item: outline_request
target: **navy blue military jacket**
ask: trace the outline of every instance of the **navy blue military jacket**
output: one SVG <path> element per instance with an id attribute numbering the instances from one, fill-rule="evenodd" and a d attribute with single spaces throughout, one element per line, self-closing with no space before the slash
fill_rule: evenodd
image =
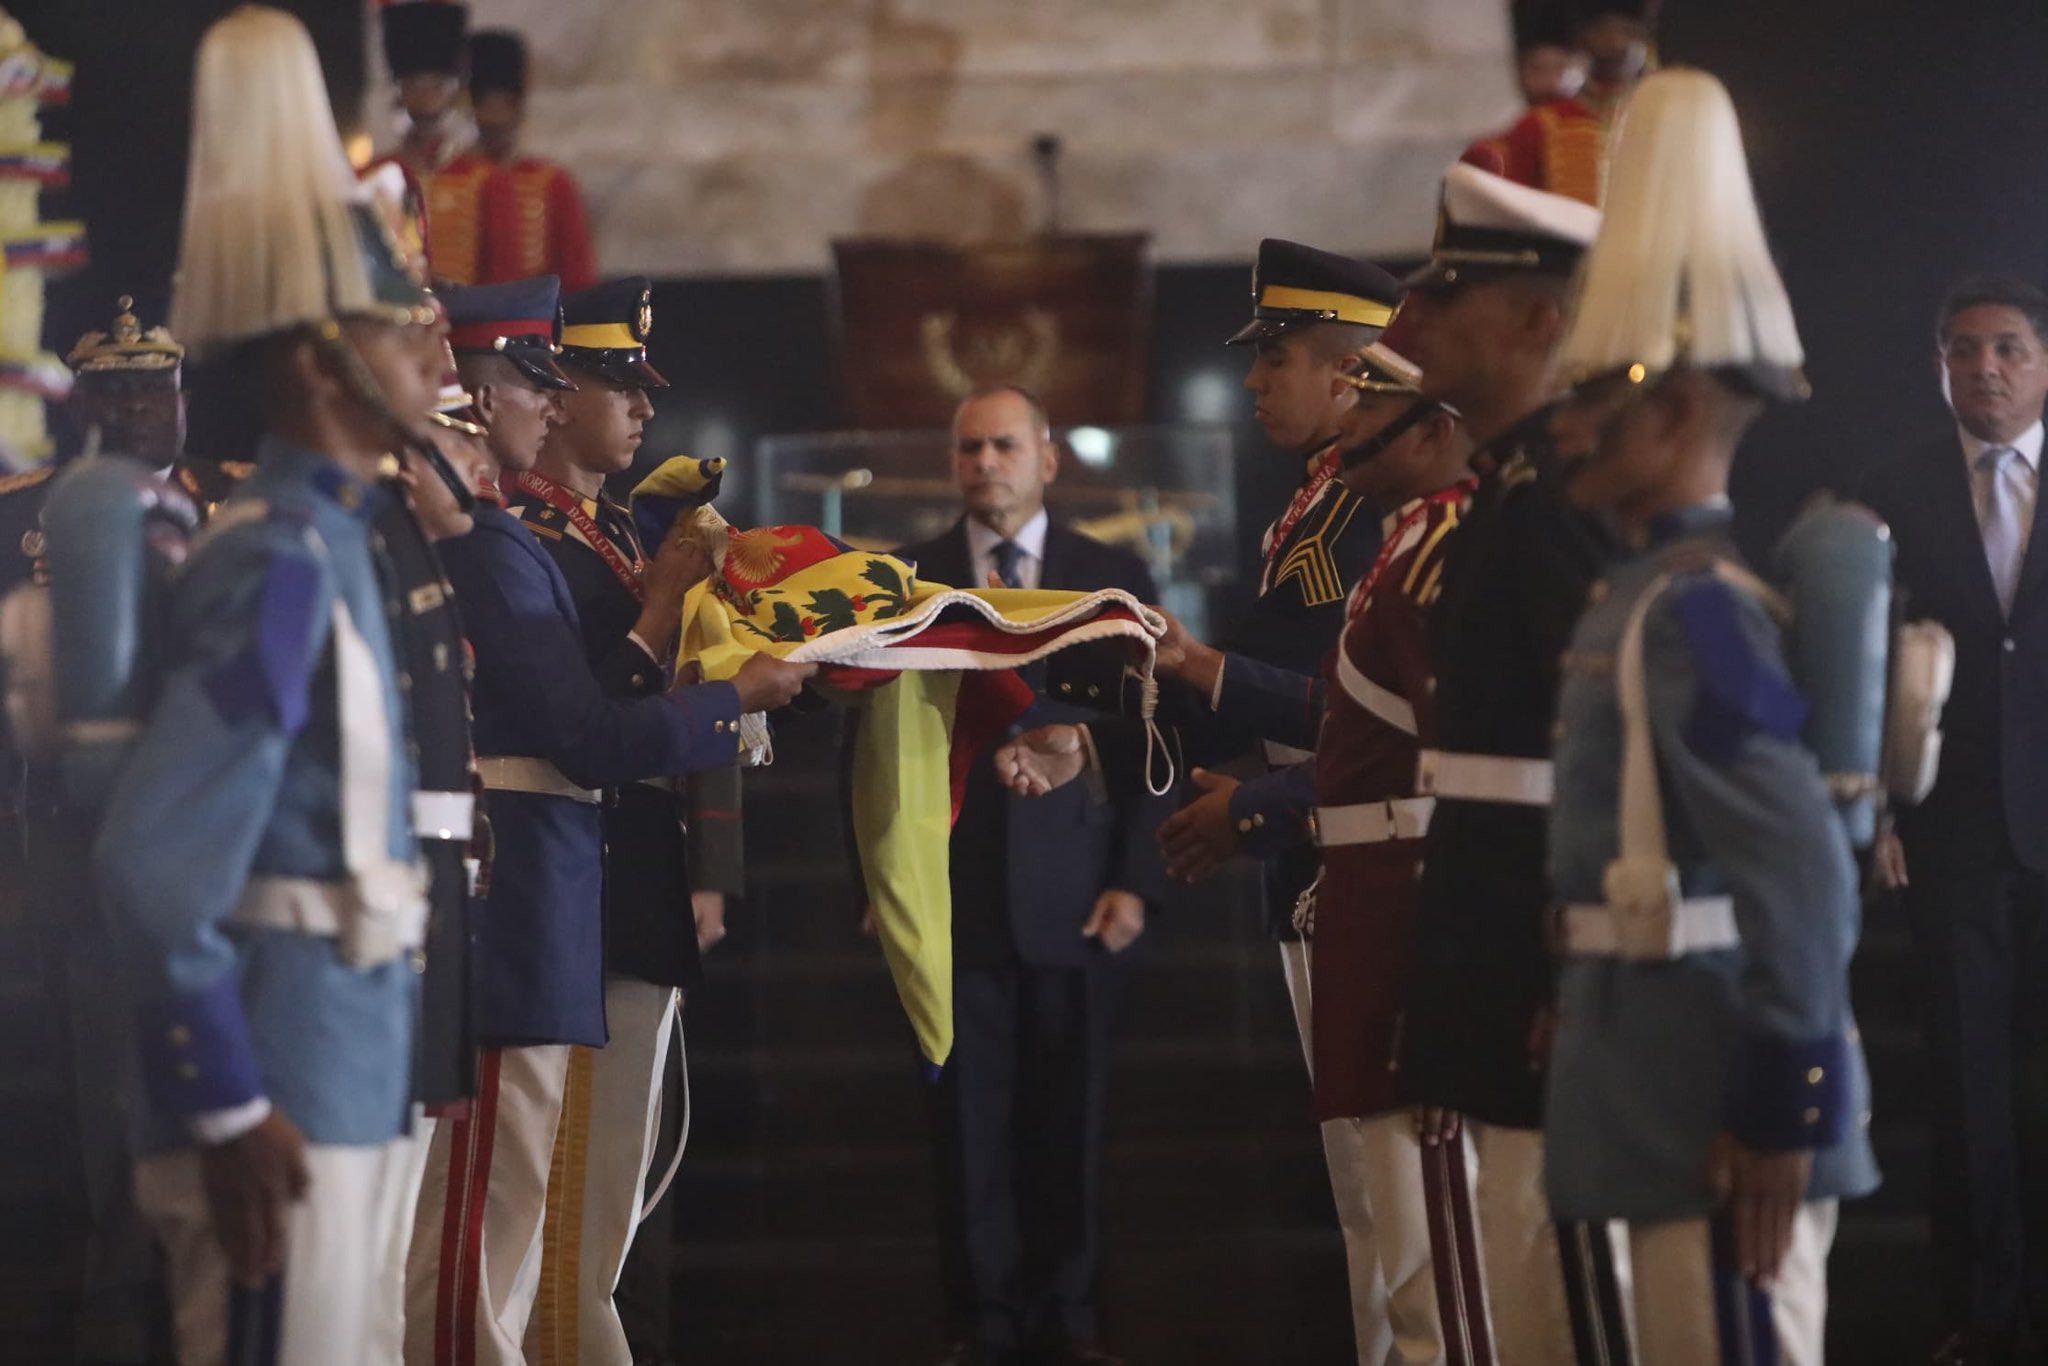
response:
<path id="1" fill-rule="evenodd" d="M 993 966 L 1019 960 L 1041 966 L 1078 966 L 1105 960 L 1100 944 L 1080 934 L 1099 893 L 1112 888 L 1132 892 L 1157 909 L 1167 885 L 1156 842 L 1156 829 L 1171 808 L 1170 799 L 1151 797 L 1140 784 L 1121 790 L 1107 803 L 1096 801 L 1084 783 L 1074 783 L 1040 798 L 1020 798 L 1003 790 L 985 759 L 972 765 L 952 839 L 950 859 L 955 963 L 964 967 Z M 1146 603 L 1156 602 L 1157 588 L 1141 560 L 1053 521 L 1047 529 L 1039 587 L 1083 591 L 1121 588 Z M 895 553 L 916 564 L 920 579 L 961 585 L 975 580 L 964 521 L 931 541 L 903 547 Z M 1012 729 L 1089 719 L 1092 712 L 1043 699 Z M 1043 684 L 1043 671 L 1034 667 L 1021 671 L 1028 682 Z"/>
<path id="2" fill-rule="evenodd" d="M 1543 1077 L 1530 1060 L 1531 1029 L 1552 998 L 1553 965 L 1544 933 L 1550 898 L 1546 874 L 1546 811 L 1542 806 L 1450 799 L 1439 796 L 1427 837 L 1402 1064 L 1416 1098 L 1498 1124 L 1534 1128 L 1541 1123 Z M 1524 419 L 1482 451 L 1492 464 L 1446 557 L 1441 596 L 1430 618 L 1439 747 L 1447 753 L 1548 760 L 1552 750 L 1560 660 L 1591 588 L 1610 553 L 1605 535 L 1566 498 L 1545 408 Z"/>
<path id="3" fill-rule="evenodd" d="M 2048 870 L 2048 699 L 2048 499 L 2037 497 L 2033 524 L 2010 613 L 2002 613 L 1987 563 L 1965 458 L 1955 435 L 1877 464 L 1866 473 L 1858 494 L 1890 525 L 1897 550 L 1896 576 L 1908 617 L 1940 621 L 1956 639 L 1956 667 L 1951 695 L 1940 719 L 1943 736 L 1938 780 L 1921 805 L 1900 811 L 1898 821 L 1913 876 L 1980 872 L 1988 860 L 2016 859 L 2034 870 Z"/>
<path id="4" fill-rule="evenodd" d="M 568 578 L 529 528 L 505 509 L 483 504 L 472 533 L 441 548 L 476 658 L 474 729 L 478 755 L 530 757 L 548 761 L 579 788 L 601 789 L 734 760 L 738 698 L 729 683 L 627 697 L 585 658 L 583 623 Z M 474 973 L 479 1032 L 484 1044 L 604 1043 L 604 809 L 567 796 L 493 790 L 485 797 L 496 844 L 488 894 L 476 917 Z M 612 672 L 647 657 L 628 641 Z"/>
<path id="5" fill-rule="evenodd" d="M 1366 574 L 1379 547 L 1379 521 L 1360 499 L 1346 490 L 1336 472 L 1334 442 L 1305 457 L 1303 480 L 1288 511 L 1266 531 L 1259 595 L 1218 648 L 1300 675 L 1316 676 L 1343 628 L 1346 592 Z M 1161 680 L 1158 718 L 1174 732 L 1187 764 L 1215 765 L 1236 757 L 1262 740 L 1250 721 L 1211 709 L 1210 699 L 1172 680 Z M 1314 879 L 1320 861 L 1304 820 L 1289 831 L 1265 830 L 1262 844 L 1264 912 L 1268 932 L 1277 939 L 1294 939 L 1291 918 L 1295 901 Z M 1055 656 L 1049 665 L 1049 695 L 1059 699 L 1108 698 L 1128 716 L 1136 716 L 1135 689 L 1124 685 L 1121 654 L 1082 649 Z M 1116 728 L 1096 727 L 1097 748 L 1120 783 L 1139 766 L 1128 758 L 1143 749 L 1142 730 L 1121 724 Z M 1261 746 L 1269 765 L 1282 767 L 1308 759 L 1308 752 L 1267 742 Z"/>
<path id="6" fill-rule="evenodd" d="M 691 986 L 699 979 L 701 967 L 693 917 L 683 809 L 677 790 L 621 781 L 607 789 L 605 812 L 605 959 L 607 970 L 663 985 Z M 530 529 L 559 568 L 574 600 L 586 660 L 607 695 L 620 700 L 658 695 L 669 685 L 665 661 L 655 660 L 630 634 L 641 609 L 640 601 L 562 512 L 530 494 L 508 489 L 507 508 Z M 605 496 L 584 506 L 588 516 L 637 571 L 645 560 L 629 513 Z M 724 762 L 733 761 L 737 745 L 728 740 Z"/>

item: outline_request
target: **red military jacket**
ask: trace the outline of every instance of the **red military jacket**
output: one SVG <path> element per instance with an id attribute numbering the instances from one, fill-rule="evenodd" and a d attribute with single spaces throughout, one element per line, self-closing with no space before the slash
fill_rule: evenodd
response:
<path id="1" fill-rule="evenodd" d="M 1408 503 L 1391 516 L 1380 556 L 1348 600 L 1346 625 L 1326 668 L 1328 685 L 1315 762 L 1317 821 L 1323 846 L 1311 954 L 1315 1102 L 1318 1119 L 1370 1117 L 1407 1103 L 1397 1068 L 1422 848 L 1420 832 L 1365 843 L 1339 843 L 1345 809 L 1373 808 L 1353 816 L 1376 820 L 1388 801 L 1405 802 L 1403 822 L 1414 820 L 1418 752 L 1435 734 L 1427 614 L 1439 591 L 1445 548 L 1471 498 L 1470 480 Z"/>
<path id="2" fill-rule="evenodd" d="M 427 255 L 434 278 L 467 285 L 521 278 L 509 267 L 517 258 L 519 211 L 512 178 L 473 146 L 435 167 L 394 153 L 371 164 L 370 171 L 387 161 L 398 161 L 419 186 L 423 197 Z"/>
<path id="3" fill-rule="evenodd" d="M 492 280 L 517 279 L 546 274 L 559 275 L 564 294 L 594 286 L 598 278 L 588 218 L 579 186 L 571 174 L 559 164 L 539 157 L 520 155 L 502 166 L 510 180 L 514 222 L 503 240 L 493 240 L 490 267 Z"/>
<path id="4" fill-rule="evenodd" d="M 1471 145 L 1461 159 L 1514 181 L 1598 206 L 1603 198 L 1607 136 L 1623 90 L 1601 91 L 1590 88 L 1582 93 L 1538 105 L 1507 130 Z"/>

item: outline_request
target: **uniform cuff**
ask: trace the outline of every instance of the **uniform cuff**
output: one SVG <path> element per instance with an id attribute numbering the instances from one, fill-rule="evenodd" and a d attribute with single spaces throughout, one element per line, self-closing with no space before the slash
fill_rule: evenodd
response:
<path id="1" fill-rule="evenodd" d="M 214 1147 L 231 1142 L 260 1125 L 269 1117 L 273 1107 L 267 1097 L 260 1096 L 244 1104 L 221 1110 L 188 1115 L 184 1121 L 195 1142 L 203 1146 Z"/>
<path id="2" fill-rule="evenodd" d="M 1805 1042 L 1761 1033 L 1749 1035 L 1739 1051 L 1732 1100 L 1730 1131 L 1749 1147 L 1770 1151 L 1828 1148 L 1841 1140 L 1849 1128 L 1851 1053 L 1846 1037 L 1839 1035 Z"/>
<path id="3" fill-rule="evenodd" d="M 1306 835 L 1303 819 L 1286 801 L 1276 799 L 1274 786 L 1254 779 L 1240 784 L 1230 796 L 1229 817 L 1238 834 L 1241 850 L 1251 857 L 1264 859 L 1302 843 Z"/>
<path id="4" fill-rule="evenodd" d="M 741 712 L 737 689 L 729 681 L 693 685 L 668 695 L 690 711 L 690 732 L 687 769 L 691 771 L 736 763 L 741 753 Z"/>
<path id="5" fill-rule="evenodd" d="M 158 1001 L 141 1011 L 141 1045 L 144 1080 L 151 1100 L 158 1108 L 183 1117 L 230 1110 L 262 1097 L 262 1083 L 234 972 L 223 973 L 210 988 Z"/>

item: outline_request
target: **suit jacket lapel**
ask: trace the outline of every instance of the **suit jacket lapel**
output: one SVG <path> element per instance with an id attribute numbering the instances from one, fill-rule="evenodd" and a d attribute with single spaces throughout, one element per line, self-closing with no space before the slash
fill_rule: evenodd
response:
<path id="1" fill-rule="evenodd" d="M 1039 584 L 1041 589 L 1058 589 L 1066 586 L 1071 547 L 1066 530 L 1061 524 L 1049 521 L 1044 542 Z"/>

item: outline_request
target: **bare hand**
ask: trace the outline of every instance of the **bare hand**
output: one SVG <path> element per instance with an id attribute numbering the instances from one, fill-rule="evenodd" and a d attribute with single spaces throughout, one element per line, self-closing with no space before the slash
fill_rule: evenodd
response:
<path id="1" fill-rule="evenodd" d="M 1895 832 L 1888 830 L 1879 835 L 1873 850 L 1873 870 L 1879 887 L 1890 892 L 1909 886 L 1907 864 L 1902 842 Z"/>
<path id="2" fill-rule="evenodd" d="M 234 1280 L 245 1288 L 256 1288 L 283 1271 L 286 1246 L 286 1207 L 303 1198 L 310 1184 L 304 1137 L 280 1111 L 274 1109 L 261 1123 L 229 1142 L 200 1149 L 202 1180 L 215 1232 L 223 1248 Z"/>
<path id="3" fill-rule="evenodd" d="M 1074 780 L 1087 767 L 1087 750 L 1080 726 L 1057 724 L 1029 731 L 1005 744 L 996 753 L 993 760 L 998 781 L 1003 787 L 1019 796 L 1033 797 L 1042 796 Z"/>
<path id="4" fill-rule="evenodd" d="M 658 656 L 665 655 L 680 629 L 681 608 L 688 590 L 711 575 L 713 568 L 709 553 L 696 541 L 685 539 L 682 533 L 685 514 L 681 514 L 647 565 L 643 581 L 645 596 L 635 630 Z"/>
<path id="5" fill-rule="evenodd" d="M 801 692 L 804 684 L 817 672 L 817 664 L 785 662 L 763 651 L 749 657 L 731 681 L 738 692 L 741 712 L 769 711 L 785 706 Z"/>
<path id="6" fill-rule="evenodd" d="M 1156 667 L 1163 673 L 1176 674 L 1185 662 L 1190 646 L 1201 644 L 1178 618 L 1163 609 L 1156 609 L 1166 624 L 1166 632 L 1155 644 Z"/>
<path id="7" fill-rule="evenodd" d="M 1230 803 L 1239 780 L 1195 768 L 1189 778 L 1205 794 L 1169 817 L 1160 827 L 1158 837 L 1170 877 L 1192 883 L 1212 873 L 1239 854 L 1242 842 L 1230 813 Z"/>
<path id="8" fill-rule="evenodd" d="M 1223 653 L 1199 640 L 1172 614 L 1159 610 L 1167 625 L 1166 634 L 1155 643 L 1155 666 L 1159 673 L 1180 679 L 1198 692 L 1205 694 L 1212 692 L 1223 666 Z"/>
<path id="9" fill-rule="evenodd" d="M 1461 1115 L 1458 1111 L 1436 1106 L 1418 1106 L 1415 1113 L 1418 1138 L 1424 1146 L 1431 1147 L 1456 1140 L 1460 1131 Z"/>
<path id="10" fill-rule="evenodd" d="M 1101 892 L 1081 932 L 1084 937 L 1094 938 L 1111 954 L 1121 953 L 1138 940 L 1145 930 L 1145 904 L 1142 898 L 1130 892 L 1112 888 Z"/>
<path id="11" fill-rule="evenodd" d="M 725 923 L 726 901 L 724 893 L 717 891 L 697 891 L 691 893 L 691 904 L 697 942 L 700 952 L 710 949 L 725 938 L 727 933 Z"/>
<path id="12" fill-rule="evenodd" d="M 1776 1152 L 1753 1149 L 1725 1133 L 1716 1137 L 1709 1155 L 1708 1183 L 1729 1205 L 1738 1270 L 1760 1288 L 1770 1289 L 1791 1245 L 1795 1219 L 1805 1199 L 1812 1170 L 1812 1153 L 1804 1149 Z"/>
<path id="13" fill-rule="evenodd" d="M 878 938 L 878 928 L 872 904 L 863 905 L 862 911 L 858 924 L 858 931 L 862 937 L 872 940 Z"/>

